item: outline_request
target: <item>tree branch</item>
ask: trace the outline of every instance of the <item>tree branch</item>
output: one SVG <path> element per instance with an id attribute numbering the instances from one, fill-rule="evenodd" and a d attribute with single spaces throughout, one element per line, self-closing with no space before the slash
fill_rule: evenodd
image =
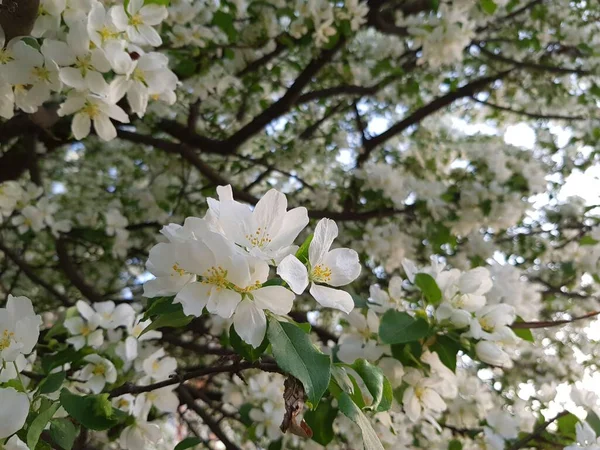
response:
<path id="1" fill-rule="evenodd" d="M 416 124 L 428 116 L 450 105 L 458 99 L 471 96 L 488 85 L 507 76 L 513 70 L 508 70 L 493 75 L 477 79 L 472 81 L 460 88 L 435 99 L 428 104 L 414 111 L 408 116 L 390 127 L 389 129 L 365 142 L 364 152 L 360 154 L 357 160 L 356 166 L 359 167 L 367 161 L 372 151 L 393 137 L 411 126 Z"/>
<path id="2" fill-rule="evenodd" d="M 194 398 L 186 387 L 182 385 L 177 388 L 177 391 L 181 400 L 192 410 L 197 414 L 210 429 L 219 440 L 220 440 L 227 450 L 240 450 L 240 448 L 230 441 L 217 422 L 198 404 L 196 402 Z"/>
<path id="3" fill-rule="evenodd" d="M 182 374 L 177 374 L 169 379 L 149 385 L 134 385 L 127 383 L 117 388 L 110 392 L 111 399 L 128 393 L 133 394 L 138 394 L 148 392 L 165 387 L 183 383 L 188 380 L 214 374 L 225 373 L 235 373 L 249 369 L 259 369 L 264 371 L 281 373 L 281 369 L 274 363 L 263 363 L 259 362 L 255 363 L 244 362 L 225 366 L 205 367 Z"/>

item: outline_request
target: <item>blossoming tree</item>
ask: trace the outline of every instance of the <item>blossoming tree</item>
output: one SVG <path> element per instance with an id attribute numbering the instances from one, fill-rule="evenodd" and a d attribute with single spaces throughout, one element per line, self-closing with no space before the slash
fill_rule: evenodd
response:
<path id="1" fill-rule="evenodd" d="M 600 3 L 555 0 L 0 0 L 0 449 L 328 449 L 600 449 L 600 401 L 591 386 L 596 383 L 600 274 L 600 205 L 564 193 L 568 177 L 597 163 Z M 519 124 L 523 141 L 503 139 L 506 129 Z"/>

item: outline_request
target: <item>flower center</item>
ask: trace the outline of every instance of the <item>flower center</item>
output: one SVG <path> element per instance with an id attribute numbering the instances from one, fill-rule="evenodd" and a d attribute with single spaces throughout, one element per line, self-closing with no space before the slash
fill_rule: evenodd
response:
<path id="1" fill-rule="evenodd" d="M 82 112 L 90 117 L 90 119 L 94 119 L 98 117 L 100 114 L 100 110 L 98 106 L 92 103 L 88 102 L 87 102 L 83 109 L 82 107 Z"/>
<path id="2" fill-rule="evenodd" d="M 49 82 L 50 80 L 50 74 L 49 70 L 44 67 L 33 67 L 32 72 L 33 76 L 39 81 L 44 81 Z"/>
<path id="3" fill-rule="evenodd" d="M 213 266 L 204 273 L 202 283 L 216 286 L 218 290 L 225 288 L 229 284 L 226 278 L 227 276 L 227 271 L 220 266 L 217 267 Z"/>
<path id="4" fill-rule="evenodd" d="M 185 270 L 180 267 L 176 262 L 172 267 L 173 271 L 179 275 L 180 276 L 184 276 L 186 272 L 185 271 Z M 175 275 L 176 274 L 171 274 L 171 276 Z"/>
<path id="5" fill-rule="evenodd" d="M 87 337 L 91 332 L 92 331 L 88 325 L 84 325 L 81 330 L 81 335 L 85 337 Z"/>
<path id="6" fill-rule="evenodd" d="M 102 365 L 96 365 L 94 368 L 92 373 L 97 376 L 103 376 L 106 372 L 106 368 Z"/>
<path id="7" fill-rule="evenodd" d="M 0 64 L 5 64 L 9 62 L 13 59 L 8 50 L 2 49 L 0 49 Z"/>
<path id="8" fill-rule="evenodd" d="M 88 71 L 90 71 L 94 70 L 94 68 L 91 62 L 91 55 L 87 55 L 83 57 L 77 57 L 76 60 L 75 66 L 79 69 L 83 77 L 86 75 Z"/>
<path id="9" fill-rule="evenodd" d="M 331 281 L 331 269 L 323 265 L 319 264 L 314 267 L 312 271 L 312 280 L 316 282 L 326 283 Z"/>
<path id="10" fill-rule="evenodd" d="M 271 239 L 267 229 L 265 228 L 258 227 L 254 234 L 247 234 L 245 237 L 251 245 L 253 247 L 257 247 L 261 248 L 271 243 L 272 239 Z"/>
<path id="11" fill-rule="evenodd" d="M 3 350 L 9 347 L 10 347 L 12 339 L 14 336 L 14 332 L 9 332 L 9 331 L 5 329 L 0 338 L 0 350 Z"/>
<path id="12" fill-rule="evenodd" d="M 492 332 L 494 329 L 493 323 L 487 318 L 485 317 L 479 319 L 479 322 L 483 330 L 487 332 Z"/>
<path id="13" fill-rule="evenodd" d="M 143 19 L 140 14 L 136 14 L 132 16 L 131 15 L 130 22 L 129 20 L 130 25 L 136 27 L 140 25 L 143 25 Z"/>
<path id="14" fill-rule="evenodd" d="M 104 43 L 109 40 L 114 39 L 118 37 L 118 32 L 115 31 L 106 26 L 103 26 L 103 27 L 97 30 L 97 32 L 100 37 L 102 43 Z"/>

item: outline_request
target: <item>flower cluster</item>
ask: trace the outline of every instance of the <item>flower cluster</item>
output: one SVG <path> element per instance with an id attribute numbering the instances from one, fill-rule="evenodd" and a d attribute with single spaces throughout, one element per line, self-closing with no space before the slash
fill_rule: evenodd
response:
<path id="1" fill-rule="evenodd" d="M 351 296 L 346 292 L 321 285 L 343 286 L 353 281 L 361 272 L 356 252 L 349 249 L 329 250 L 337 234 L 337 227 L 333 221 L 324 218 L 317 226 L 308 249 L 308 256 L 303 264 L 294 254 L 298 248 L 293 242 L 308 223 L 307 210 L 301 207 L 287 211 L 286 196 L 275 190 L 269 191 L 252 210 L 234 200 L 231 187 L 218 187 L 219 200 L 210 200 L 206 218 L 188 218 L 183 226 L 171 224 L 162 229 L 169 242 L 157 244 L 150 252 L 147 268 L 156 278 L 144 283 L 144 295 L 148 297 L 175 295 L 175 302 L 182 304 L 185 315 L 201 316 L 204 309 L 225 319 L 233 317 L 234 328 L 246 343 L 258 348 L 265 335 L 267 323 L 265 311 L 280 315 L 290 313 L 296 294 L 302 294 L 311 281 L 310 292 L 321 305 L 350 312 L 354 305 Z M 292 291 L 283 286 L 268 283 L 270 265 L 277 266 L 277 272 L 290 286 Z"/>
<path id="2" fill-rule="evenodd" d="M 1 117 L 9 118 L 13 116 L 15 107 L 27 113 L 33 113 L 44 103 L 50 100 L 60 100 L 59 116 L 73 116 L 72 131 L 75 139 L 82 139 L 90 134 L 92 122 L 96 133 L 103 141 L 116 138 L 116 130 L 110 119 L 122 123 L 129 123 L 129 116 L 117 103 L 126 95 L 130 112 L 143 117 L 150 98 L 172 104 L 176 101 L 174 92 L 178 82 L 176 76 L 168 67 L 168 58 L 157 52 L 143 50 L 161 46 L 162 40 L 156 29 L 168 15 L 166 7 L 158 4 L 144 5 L 144 0 L 130 0 L 126 6 L 114 5 L 108 11 L 99 0 L 68 3 L 64 0 L 42 0 L 39 15 L 33 31 L 34 40 L 17 37 L 6 43 L 4 33 L 0 30 L 0 92 L 2 96 Z"/>

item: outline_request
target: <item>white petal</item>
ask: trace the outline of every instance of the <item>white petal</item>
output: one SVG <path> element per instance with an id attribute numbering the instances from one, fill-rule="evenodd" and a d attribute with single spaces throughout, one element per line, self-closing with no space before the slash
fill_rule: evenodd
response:
<path id="1" fill-rule="evenodd" d="M 174 303 L 181 303 L 185 314 L 197 317 L 201 316 L 204 308 L 208 301 L 211 289 L 211 286 L 198 282 L 194 282 L 186 285 L 175 297 Z"/>
<path id="2" fill-rule="evenodd" d="M 117 134 L 116 130 L 114 126 L 107 115 L 103 114 L 100 114 L 94 118 L 94 128 L 96 132 L 101 139 L 105 141 L 110 141 L 116 138 Z"/>
<path id="3" fill-rule="evenodd" d="M 330 219 L 324 218 L 319 221 L 315 229 L 314 236 L 309 247 L 309 261 L 313 267 L 321 262 L 322 259 L 329 250 L 333 241 L 338 236 L 338 228 L 335 222 Z"/>
<path id="4" fill-rule="evenodd" d="M 74 116 L 72 124 L 72 131 L 74 136 L 77 140 L 81 140 L 89 135 L 91 128 L 91 120 L 89 115 L 83 113 L 79 113 Z"/>
<path id="5" fill-rule="evenodd" d="M 3 439 L 13 434 L 22 428 L 29 412 L 29 400 L 26 394 L 17 391 L 13 388 L 8 388 L 4 389 L 0 389 L 0 405 L 3 405 L 0 409 L 0 439 Z"/>
<path id="6" fill-rule="evenodd" d="M 230 318 L 233 314 L 241 300 L 242 295 L 232 290 L 213 287 L 209 301 L 207 305 L 207 310 L 212 313 L 218 315 L 223 318 Z"/>
<path id="7" fill-rule="evenodd" d="M 260 288 L 252 292 L 257 308 L 266 309 L 278 314 L 287 314 L 291 310 L 295 296 L 293 292 L 281 286 L 269 286 Z"/>
<path id="8" fill-rule="evenodd" d="M 350 313 L 354 307 L 354 302 L 350 294 L 344 291 L 323 286 L 312 283 L 310 290 L 311 294 L 320 305 L 331 308 L 338 309 L 346 313 Z"/>
<path id="9" fill-rule="evenodd" d="M 339 248 L 331 251 L 326 254 L 323 259 L 322 264 L 330 269 L 331 269 L 331 278 L 327 284 L 334 286 L 342 286 L 350 283 L 356 279 L 360 274 L 361 268 L 358 255 L 355 250 L 344 248 Z"/>
<path id="10" fill-rule="evenodd" d="M 264 312 L 256 306 L 254 302 L 250 301 L 249 299 L 245 299 L 237 307 L 234 317 L 234 327 L 239 336 L 247 343 L 256 348 L 260 345 L 264 338 L 266 330 L 266 318 Z"/>
<path id="11" fill-rule="evenodd" d="M 283 280 L 287 282 L 293 291 L 297 294 L 302 294 L 308 285 L 308 272 L 306 267 L 293 255 L 289 255 L 280 262 L 277 268 L 277 273 Z"/>

